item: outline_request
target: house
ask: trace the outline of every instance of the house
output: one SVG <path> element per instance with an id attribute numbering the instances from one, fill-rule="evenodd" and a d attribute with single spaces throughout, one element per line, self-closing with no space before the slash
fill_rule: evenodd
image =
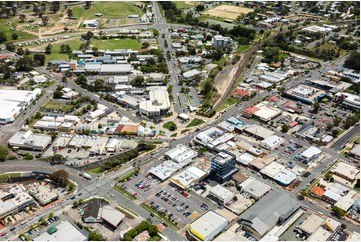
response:
<path id="1" fill-rule="evenodd" d="M 83 27 L 88 28 L 96 28 L 100 27 L 101 22 L 99 21 L 101 20 L 95 19 L 91 20 L 85 20 L 83 23 Z"/>
<path id="2" fill-rule="evenodd" d="M 231 43 L 231 38 L 229 37 L 224 37 L 221 35 L 216 35 L 215 37 L 214 35 L 213 42 L 213 46 L 216 47 L 229 47 Z"/>

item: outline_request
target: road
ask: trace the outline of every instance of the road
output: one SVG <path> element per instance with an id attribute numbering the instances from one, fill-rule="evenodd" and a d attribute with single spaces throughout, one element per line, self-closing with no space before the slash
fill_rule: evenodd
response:
<path id="1" fill-rule="evenodd" d="M 345 134 L 333 144 L 330 148 L 336 150 L 341 150 L 343 149 L 345 144 L 353 138 L 360 134 L 360 124 L 358 124 Z"/>

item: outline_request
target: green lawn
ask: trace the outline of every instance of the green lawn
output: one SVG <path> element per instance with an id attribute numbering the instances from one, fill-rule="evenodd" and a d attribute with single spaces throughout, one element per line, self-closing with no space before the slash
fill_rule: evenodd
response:
<path id="1" fill-rule="evenodd" d="M 217 109 L 217 112 L 221 111 L 237 103 L 238 101 L 239 100 L 233 97 L 228 98 L 224 103 L 223 101 L 222 105 Z"/>
<path id="2" fill-rule="evenodd" d="M 176 5 L 178 9 L 188 9 L 193 7 L 197 5 L 197 2 L 191 2 L 193 3 L 182 1 L 174 1 L 174 2 Z"/>
<path id="3" fill-rule="evenodd" d="M 141 44 L 138 39 L 130 39 L 126 38 L 128 39 L 119 39 L 99 40 L 95 40 L 91 41 L 91 44 L 99 49 L 107 50 L 122 49 L 131 49 L 138 50 L 141 48 Z"/>
<path id="4" fill-rule="evenodd" d="M 21 175 L 20 173 L 10 173 L 6 174 L 0 174 L 0 183 L 4 183 L 8 181 L 6 180 L 8 180 L 9 176 L 12 177 L 17 177 Z"/>
<path id="5" fill-rule="evenodd" d="M 205 123 L 205 121 L 201 119 L 195 118 L 190 122 L 192 123 L 189 123 L 186 127 L 188 128 L 200 125 L 204 123 Z"/>
<path id="6" fill-rule="evenodd" d="M 16 25 L 18 25 L 13 21 L 15 20 L 9 20 L 3 19 L 1 20 L 0 21 L 0 32 L 4 32 L 7 37 L 7 41 L 13 41 L 12 36 L 13 33 L 15 33 L 19 36 L 18 37 L 17 41 L 31 39 L 36 37 L 35 35 L 20 31 L 15 30 L 13 31 L 9 28 L 12 27 L 16 29 Z M 13 23 L 9 25 L 8 22 L 12 22 Z"/>
<path id="7" fill-rule="evenodd" d="M 170 136 L 172 137 L 176 137 L 177 135 L 177 133 L 175 133 Z"/>
<path id="8" fill-rule="evenodd" d="M 103 171 L 102 167 L 98 167 L 90 170 L 88 170 L 88 173 L 97 174 L 104 172 Z"/>
<path id="9" fill-rule="evenodd" d="M 120 205 L 119 205 L 115 208 L 118 210 L 124 214 L 125 214 L 127 218 L 131 219 L 135 219 L 134 218 L 139 216 L 134 212 Z"/>
<path id="10" fill-rule="evenodd" d="M 242 53 L 249 49 L 251 46 L 252 45 L 241 45 L 240 47 L 236 52 L 237 54 Z"/>
<path id="11" fill-rule="evenodd" d="M 58 111 L 62 111 L 66 113 L 73 108 L 72 107 L 72 106 L 66 104 L 61 102 L 50 100 L 43 106 L 44 109 Z"/>
<path id="12" fill-rule="evenodd" d="M 122 194 L 126 197 L 130 199 L 131 200 L 136 200 L 138 199 L 131 194 L 117 185 L 115 185 L 114 188 L 116 190 Z"/>
<path id="13" fill-rule="evenodd" d="M 160 218 L 164 221 L 169 225 L 175 229 L 175 230 L 179 230 L 179 227 L 171 221 L 166 217 L 162 215 L 155 210 L 147 204 L 145 203 L 141 203 L 140 206 L 143 207 L 143 208 L 151 213 L 153 213 L 156 217 Z"/>
<path id="14" fill-rule="evenodd" d="M 163 125 L 163 128 L 165 128 L 171 131 L 175 131 L 177 129 L 177 125 L 172 121 L 170 121 L 166 123 Z"/>
<path id="15" fill-rule="evenodd" d="M 103 14 L 102 18 L 113 18 L 122 17 L 134 14 L 141 14 L 141 10 L 130 2 L 103 2 L 98 1 L 100 2 L 95 2 L 91 7 L 90 9 L 86 9 L 85 10 L 84 5 L 80 5 L 73 8 L 73 16 L 76 17 L 86 19 L 84 20 L 92 19 L 96 18 L 95 13 L 99 13 Z"/>
<path id="16" fill-rule="evenodd" d="M 357 137 L 354 142 L 356 144 L 360 144 L 360 137 Z"/>

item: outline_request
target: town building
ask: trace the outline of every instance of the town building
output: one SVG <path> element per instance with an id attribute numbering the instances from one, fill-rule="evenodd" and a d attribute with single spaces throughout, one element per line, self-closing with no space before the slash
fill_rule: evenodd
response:
<path id="1" fill-rule="evenodd" d="M 197 182 L 203 179 L 207 174 L 206 172 L 194 166 L 190 166 L 181 172 L 170 178 L 170 182 L 176 186 L 181 188 L 185 190 L 191 187 Z"/>
<path id="2" fill-rule="evenodd" d="M 341 92 L 340 92 L 335 95 L 334 100 L 341 103 L 344 106 L 348 108 L 355 109 L 357 109 L 357 111 L 360 107 L 360 97 L 357 95 L 349 93 Z"/>
<path id="3" fill-rule="evenodd" d="M 356 167 L 345 162 L 343 162 L 341 161 L 334 165 L 330 170 L 331 174 L 335 174 L 335 175 L 347 180 L 351 182 L 351 183 L 355 181 L 355 180 L 358 176 L 360 172 Z"/>
<path id="4" fill-rule="evenodd" d="M 79 229 L 68 221 L 67 220 L 61 223 L 60 223 L 55 227 L 50 227 L 47 232 L 46 232 L 35 238 L 34 237 L 34 241 L 87 241 L 88 239 Z"/>
<path id="5" fill-rule="evenodd" d="M 59 195 L 49 187 L 35 183 L 36 184 L 30 184 L 28 188 L 28 190 L 29 194 L 33 196 L 42 206 L 44 206 L 58 199 L 59 197 Z"/>
<path id="6" fill-rule="evenodd" d="M 145 116 L 151 118 L 155 118 L 160 117 L 168 113 L 169 112 L 171 107 L 168 92 L 165 90 L 158 90 L 154 89 L 149 91 L 149 100 L 145 100 L 140 102 L 139 105 L 139 111 L 140 115 Z"/>
<path id="7" fill-rule="evenodd" d="M 276 135 L 272 135 L 268 137 L 267 138 L 260 142 L 260 147 L 261 147 L 268 150 L 274 150 L 274 149 L 279 147 L 280 145 L 284 144 L 285 140 L 282 138 Z"/>
<path id="8" fill-rule="evenodd" d="M 256 200 L 258 200 L 267 193 L 271 190 L 271 187 L 268 185 L 252 177 L 249 177 L 244 181 L 237 186 L 241 188 L 241 191 L 249 195 Z"/>
<path id="9" fill-rule="evenodd" d="M 95 19 L 91 20 L 85 20 L 83 23 L 83 27 L 88 28 L 96 28 L 100 27 L 101 22 L 99 21 L 101 20 Z"/>
<path id="10" fill-rule="evenodd" d="M 310 147 L 304 151 L 299 155 L 299 160 L 304 163 L 307 164 L 315 160 L 321 155 L 322 151 L 316 147 L 312 146 Z"/>
<path id="11" fill-rule="evenodd" d="M 220 183 L 223 183 L 231 179 L 233 174 L 235 174 L 238 170 L 235 166 L 236 161 L 236 157 L 232 154 L 224 151 L 219 153 L 211 159 L 211 171 L 210 176 L 215 180 Z"/>
<path id="12" fill-rule="evenodd" d="M 204 214 L 191 223 L 188 228 L 188 235 L 197 240 L 206 241 L 211 241 L 215 236 L 221 232 L 226 228 L 228 224 L 228 220 L 222 216 L 218 214 L 213 211 L 208 211 L 208 212 Z"/>
<path id="13" fill-rule="evenodd" d="M 2 185 L 0 188 L 0 217 L 5 217 L 5 216 L 17 213 L 23 210 L 28 206 L 33 204 L 34 202 L 33 198 L 26 192 L 26 190 L 23 185 L 14 184 L 8 185 Z"/>
<path id="14" fill-rule="evenodd" d="M 215 35 L 213 38 L 213 46 L 216 47 L 229 47 L 231 44 L 231 38 L 229 37 L 224 37 L 221 35 Z"/>
<path id="15" fill-rule="evenodd" d="M 43 151 L 47 149 L 51 143 L 52 139 L 51 140 L 51 136 L 44 134 L 40 134 L 34 133 L 30 130 L 26 132 L 18 132 L 13 136 L 9 139 L 8 144 L 14 149 L 21 149 L 37 151 Z"/>
<path id="16" fill-rule="evenodd" d="M 208 196 L 213 199 L 213 200 L 219 204 L 225 205 L 231 201 L 235 195 L 234 193 L 226 188 L 219 184 L 215 185 L 217 186 L 212 187 L 209 191 L 209 192 Z"/>

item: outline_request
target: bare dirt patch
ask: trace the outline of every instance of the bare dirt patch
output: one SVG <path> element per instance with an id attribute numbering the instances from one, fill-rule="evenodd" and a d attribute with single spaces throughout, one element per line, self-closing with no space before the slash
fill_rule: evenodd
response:
<path id="1" fill-rule="evenodd" d="M 236 20 L 239 15 L 243 13 L 244 14 L 246 14 L 253 11 L 253 9 L 235 6 L 222 4 L 205 12 L 209 15 L 211 16 L 223 18 L 227 19 Z"/>

